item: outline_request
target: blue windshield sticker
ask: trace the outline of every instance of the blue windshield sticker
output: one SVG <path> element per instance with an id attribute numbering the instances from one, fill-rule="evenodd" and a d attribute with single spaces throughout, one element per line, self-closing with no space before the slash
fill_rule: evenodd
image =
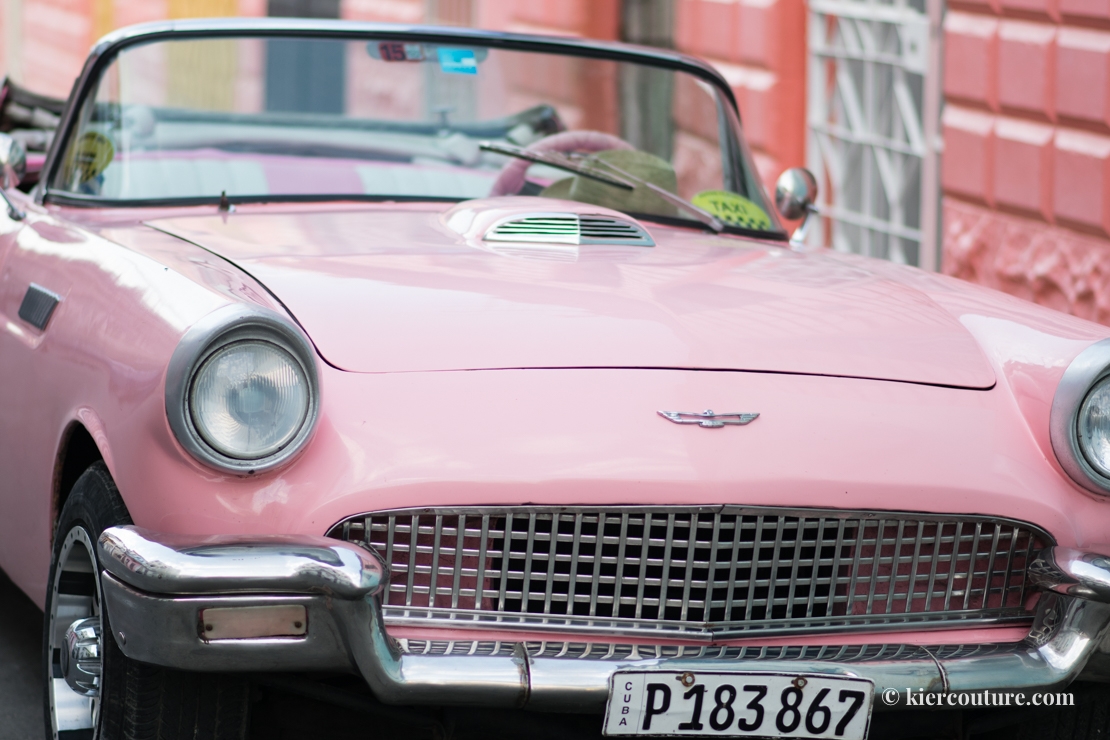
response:
<path id="1" fill-rule="evenodd" d="M 437 50 L 441 70 L 446 73 L 477 75 L 477 61 L 474 51 L 467 49 L 441 47 Z"/>

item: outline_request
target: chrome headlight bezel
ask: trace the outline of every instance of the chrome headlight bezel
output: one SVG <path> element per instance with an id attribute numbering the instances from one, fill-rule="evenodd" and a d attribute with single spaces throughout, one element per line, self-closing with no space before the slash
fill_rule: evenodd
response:
<path id="1" fill-rule="evenodd" d="M 1095 494 L 1110 495 L 1110 476 L 1104 475 L 1089 461 L 1081 443 L 1079 425 L 1079 413 L 1089 394 L 1102 381 L 1110 377 L 1110 338 L 1093 344 L 1078 355 L 1071 363 L 1061 378 L 1054 396 L 1050 414 L 1050 440 L 1058 462 L 1071 479 L 1085 489 Z"/>
<path id="2" fill-rule="evenodd" d="M 241 304 L 222 308 L 201 319 L 186 332 L 172 355 L 167 371 L 165 405 L 169 424 L 177 440 L 188 453 L 200 462 L 219 471 L 242 475 L 249 475 L 274 469 L 288 463 L 304 449 L 316 428 L 319 412 L 319 387 L 313 347 L 304 335 L 287 319 L 275 312 L 261 307 Z M 242 459 L 229 456 L 217 450 L 205 441 L 195 426 L 190 400 L 197 372 L 211 356 L 230 345 L 249 340 L 269 343 L 287 352 L 299 366 L 308 384 L 308 407 L 304 420 L 296 434 L 280 449 L 264 457 L 253 459 Z"/>

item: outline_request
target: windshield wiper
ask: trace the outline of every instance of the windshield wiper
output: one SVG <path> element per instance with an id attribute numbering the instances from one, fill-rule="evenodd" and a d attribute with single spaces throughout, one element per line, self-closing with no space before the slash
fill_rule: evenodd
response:
<path id="1" fill-rule="evenodd" d="M 694 215 L 696 220 L 707 226 L 716 233 L 721 233 L 726 225 L 717 217 L 678 195 L 636 176 L 617 166 L 607 161 L 599 159 L 596 161 L 617 172 L 620 176 L 644 186 L 670 203 Z"/>
<path id="2" fill-rule="evenodd" d="M 480 144 L 480 149 L 504 155 L 518 158 L 546 165 L 599 181 L 608 185 L 628 190 L 634 190 L 635 186 L 624 179 L 596 172 L 592 167 L 581 165 L 560 154 L 531 151 L 514 145 L 496 143 L 487 141 Z"/>
<path id="3" fill-rule="evenodd" d="M 518 146 L 488 142 L 479 145 L 482 150 L 508 155 L 562 169 L 617 187 L 629 190 L 635 190 L 634 183 L 650 190 L 668 202 L 694 215 L 697 221 L 707 226 L 716 233 L 721 233 L 726 225 L 715 216 L 680 196 L 630 173 L 623 169 L 606 161 L 598 159 L 590 165 L 579 164 L 571 160 L 564 155 L 531 151 Z M 616 176 L 606 175 L 597 171 L 596 164 L 601 164 L 615 172 Z"/>

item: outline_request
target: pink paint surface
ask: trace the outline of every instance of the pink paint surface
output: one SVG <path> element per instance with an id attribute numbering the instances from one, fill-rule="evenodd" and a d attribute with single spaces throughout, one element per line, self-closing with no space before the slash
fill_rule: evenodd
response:
<path id="1" fill-rule="evenodd" d="M 349 371 L 378 372 L 544 367 L 645 367 L 767 371 L 890 379 L 987 389 L 995 383 L 995 375 L 968 331 L 924 292 L 868 261 L 798 255 L 781 244 L 708 235 L 698 230 L 643 224 L 659 244 L 653 247 L 517 245 L 509 256 L 504 245 L 481 240 L 495 221 L 545 211 L 625 216 L 581 203 L 521 197 L 467 202 L 448 212 L 429 207 L 420 212 L 373 209 L 358 211 L 161 219 L 150 223 L 236 262 L 272 289 L 303 325 L 329 363 Z"/>
<path id="2" fill-rule="evenodd" d="M 486 223 L 522 206 L 522 199 L 471 204 L 466 219 L 442 204 L 253 205 L 216 216 L 213 208 L 117 211 L 41 208 L 20 199 L 30 213 L 25 223 L 0 222 L 0 374 L 24 381 L 0 385 L 0 468 L 11 472 L 0 481 L 0 566 L 41 604 L 45 592 L 57 458 L 69 427 L 82 423 L 99 446 L 137 525 L 179 534 L 321 534 L 349 515 L 389 508 L 521 504 L 725 504 L 980 514 L 1035 522 L 1065 546 L 1104 543 L 1110 513 L 1104 500 L 1078 489 L 1061 473 L 1048 443 L 1047 410 L 1060 375 L 1071 359 L 1109 330 L 943 276 L 847 256 L 790 252 L 783 245 L 647 224 L 657 247 L 580 249 L 571 261 L 547 251 L 501 251 L 478 239 Z M 165 419 L 165 365 L 183 333 L 204 315 L 235 301 L 289 310 L 318 344 L 322 404 L 319 428 L 305 453 L 285 469 L 248 478 L 221 475 L 197 463 L 178 445 Z M 661 345 L 671 358 L 726 358 L 732 369 L 711 371 L 581 366 L 595 358 L 651 357 Z M 18 305 L 29 282 L 46 286 L 63 297 L 45 333 L 17 319 Z M 657 410 L 760 412 L 750 426 L 712 429 L 671 424 Z M 898 641 L 1017 640 L 1013 629 L 900 634 Z M 926 371 L 948 386 L 836 376 Z M 491 369 L 504 357 L 521 368 L 549 356 L 565 364 L 542 369 Z M 953 387 L 959 378 L 986 379 L 981 389 Z M 547 200 L 544 211 L 583 206 Z M 202 247 L 146 225 L 144 221 L 190 238 Z M 590 342 L 565 328 L 575 318 Z M 469 315 L 459 296 L 480 299 Z M 682 339 L 686 344 L 658 345 L 657 336 Z M 347 372 L 335 358 L 366 364 Z M 891 641 L 892 635 L 864 635 L 859 641 Z M 518 311 L 528 319 L 519 326 L 506 320 Z M 471 331 L 472 347 L 451 335 Z M 638 322 L 648 322 L 656 333 L 637 333 Z M 342 311 L 332 293 L 350 302 Z"/>

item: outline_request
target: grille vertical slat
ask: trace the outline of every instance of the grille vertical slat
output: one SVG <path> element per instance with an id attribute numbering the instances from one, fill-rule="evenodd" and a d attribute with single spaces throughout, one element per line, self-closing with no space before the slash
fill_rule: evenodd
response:
<path id="1" fill-rule="evenodd" d="M 1012 574 L 1012 568 L 1016 552 L 1017 542 L 1017 538 L 1011 535 L 1009 539 L 1008 554 L 1006 561 L 1006 573 L 1003 582 L 1003 586 L 1006 590 L 1005 593 L 1009 593 Z M 1005 603 L 1005 596 L 1002 602 Z"/>
<path id="2" fill-rule="evenodd" d="M 594 565 L 590 590 L 589 613 L 589 617 L 595 617 L 597 613 L 598 600 L 600 580 L 600 571 L 602 564 L 602 552 L 604 544 L 604 538 L 603 534 L 607 521 L 607 516 L 603 511 L 598 518 L 598 528 L 595 541 L 596 542 L 595 551 L 593 557 Z"/>
<path id="3" fill-rule="evenodd" d="M 998 555 L 998 546 L 1000 535 L 1000 527 L 996 522 L 993 527 L 993 531 L 991 539 L 991 546 L 988 558 L 988 579 L 986 583 L 986 602 L 988 606 L 991 605 L 991 596 L 995 590 L 991 576 L 991 569 L 995 568 L 996 559 Z M 1005 597 L 1003 594 L 1002 600 L 1004 603 Z"/>
<path id="4" fill-rule="evenodd" d="M 892 613 L 894 598 L 897 591 L 902 560 L 902 549 L 905 521 L 899 520 L 897 526 L 894 548 L 892 555 L 891 569 L 887 586 L 887 590 L 886 599 L 884 605 L 884 613 L 888 614 Z"/>
<path id="5" fill-rule="evenodd" d="M 919 522 L 914 522 L 914 547 L 910 562 L 910 578 L 907 588 L 907 598 L 904 603 L 902 613 L 908 613 L 912 605 L 918 596 L 918 585 L 921 578 L 921 548 L 924 537 L 923 525 Z"/>
<path id="6" fill-rule="evenodd" d="M 852 548 L 854 554 L 852 558 L 851 575 L 846 595 L 846 614 L 854 614 L 858 582 L 859 572 L 861 565 L 862 555 L 867 545 L 866 532 L 868 524 L 873 524 L 873 522 L 861 522 L 858 526 L 859 536 L 856 547 Z"/>
<path id="7" fill-rule="evenodd" d="M 830 537 L 829 526 L 833 523 L 823 519 L 818 519 L 817 532 L 812 559 L 811 574 L 811 580 L 806 597 L 805 617 L 812 617 L 815 611 L 819 606 L 818 597 L 821 591 L 828 588 L 830 580 L 826 574 L 827 570 L 831 570 L 831 562 L 828 541 Z"/>
<path id="8" fill-rule="evenodd" d="M 951 602 L 955 589 L 956 573 L 959 557 L 959 551 L 962 540 L 961 534 L 962 532 L 963 522 L 957 522 L 955 528 L 953 539 L 952 550 L 950 554 L 949 569 L 946 592 L 944 598 L 943 609 L 947 612 L 950 608 Z"/>
<path id="9" fill-rule="evenodd" d="M 501 534 L 501 556 L 502 562 L 501 573 L 506 575 L 509 571 L 510 548 L 508 535 L 512 531 L 514 520 L 513 513 L 507 513 L 505 521 L 505 526 Z M 498 593 L 498 601 L 497 612 L 504 612 L 506 607 L 508 579 L 507 577 L 502 577 L 498 579 L 499 586 Z"/>
<path id="10" fill-rule="evenodd" d="M 642 521 L 642 526 L 638 552 L 638 576 L 635 593 L 635 610 L 634 617 L 639 620 L 643 615 L 644 590 L 649 557 L 649 550 L 651 543 L 651 537 L 652 513 L 646 513 Z"/>
<path id="11" fill-rule="evenodd" d="M 694 585 L 694 575 L 696 559 L 696 550 L 698 539 L 699 522 L 698 513 L 691 514 L 691 522 L 687 544 L 686 556 L 683 564 L 684 576 L 682 597 L 679 606 L 679 621 L 687 621 L 689 609 L 692 601 L 691 592 Z M 706 600 L 703 596 L 702 599 L 694 601 L 694 606 L 704 613 Z"/>
<path id="12" fill-rule="evenodd" d="M 982 526 L 982 522 L 976 522 L 973 538 L 973 543 L 970 556 L 970 564 L 968 580 L 967 584 L 965 588 L 962 609 L 968 609 L 971 602 L 971 598 L 975 590 L 976 570 L 978 559 L 978 549 L 981 537 Z"/>
<path id="13" fill-rule="evenodd" d="M 834 556 L 830 579 L 830 586 L 828 592 L 828 600 L 825 609 L 825 614 L 831 614 L 834 610 L 834 604 L 839 584 L 839 578 L 842 555 L 844 551 L 844 536 L 846 524 L 845 520 L 841 519 L 838 523 L 837 535 L 834 552 Z"/>
<path id="14" fill-rule="evenodd" d="M 751 565 L 748 577 L 745 583 L 746 599 L 742 620 L 750 622 L 753 618 L 753 606 L 755 598 L 755 591 L 758 580 L 758 572 L 761 554 L 760 544 L 762 540 L 763 518 L 761 517 L 757 520 L 750 561 Z M 740 534 L 744 532 L 742 524 L 738 523 L 741 529 Z"/>
<path id="15" fill-rule="evenodd" d="M 945 623 L 963 624 L 1030 620 L 1025 566 L 1035 551 L 1051 543 L 1051 537 L 1029 524 L 989 518 L 742 508 L 625 507 L 600 510 L 514 507 L 399 511 L 360 515 L 337 525 L 330 535 L 366 544 L 381 553 L 392 571 L 383 606 L 387 622 L 489 626 L 519 625 L 532 629 L 732 634 L 785 633 Z"/>
<path id="16" fill-rule="evenodd" d="M 404 593 L 405 601 L 406 606 L 411 606 L 413 597 L 415 593 L 414 583 L 416 572 L 415 562 L 419 515 L 413 515 L 410 520 L 409 537 L 409 547 L 406 553 L 407 588 Z M 397 561 L 391 560 L 389 562 L 391 565 Z"/>

